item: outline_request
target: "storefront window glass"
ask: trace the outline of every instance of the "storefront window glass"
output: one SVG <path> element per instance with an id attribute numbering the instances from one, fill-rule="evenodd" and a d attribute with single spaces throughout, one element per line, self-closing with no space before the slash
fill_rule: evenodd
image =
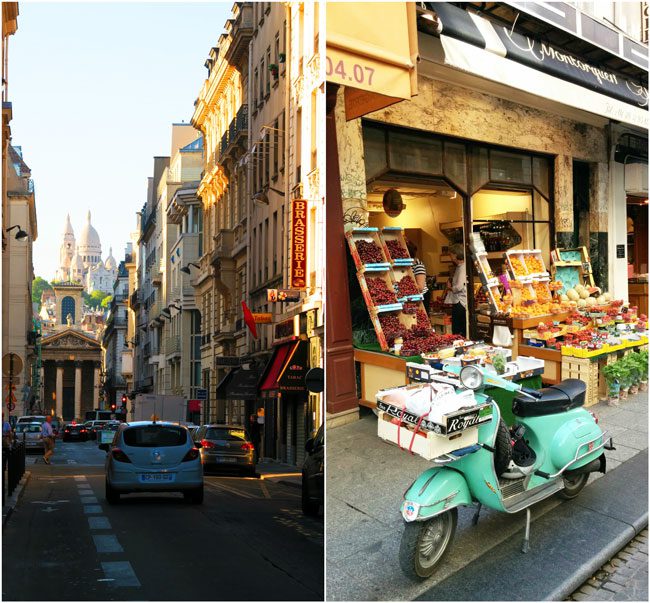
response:
<path id="1" fill-rule="evenodd" d="M 535 190 L 533 194 L 534 212 L 535 220 L 542 220 L 549 221 L 549 204 L 547 199 L 546 199 Z"/>
<path id="2" fill-rule="evenodd" d="M 539 157 L 533 157 L 533 184 L 542 194 L 548 198 L 550 195 L 550 182 L 549 163 L 548 159 Z"/>
<path id="3" fill-rule="evenodd" d="M 481 148 L 475 147 L 472 151 L 472 178 L 473 192 L 483 187 L 489 180 L 489 173 L 488 152 L 487 148 Z"/>
<path id="4" fill-rule="evenodd" d="M 385 130 L 374 128 L 365 125 L 363 129 L 364 147 L 366 178 L 371 179 L 387 169 L 386 158 L 386 153 Z"/>
<path id="5" fill-rule="evenodd" d="M 442 141 L 434 139 L 425 138 L 420 135 L 402 132 L 389 131 L 389 161 L 391 169 L 431 175 L 443 173 L 442 164 Z"/>
<path id="6" fill-rule="evenodd" d="M 455 184 L 460 187 L 463 191 L 467 190 L 466 160 L 465 153 L 465 145 L 456 143 L 444 142 L 444 159 L 445 163 L 444 170 L 445 175 Z"/>
<path id="7" fill-rule="evenodd" d="M 490 162 L 491 180 L 506 182 L 513 182 L 529 184 L 532 182 L 531 173 L 531 160 L 530 156 L 494 150 L 490 150 Z"/>

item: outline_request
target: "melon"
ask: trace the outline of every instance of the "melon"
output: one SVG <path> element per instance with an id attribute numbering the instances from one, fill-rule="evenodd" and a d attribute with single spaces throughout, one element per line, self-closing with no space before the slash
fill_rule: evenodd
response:
<path id="1" fill-rule="evenodd" d="M 589 298 L 589 291 L 584 288 L 583 288 L 578 292 L 581 299 L 585 299 Z"/>
<path id="2" fill-rule="evenodd" d="M 587 307 L 591 307 L 595 306 L 597 302 L 595 298 L 591 297 L 590 297 L 585 300 L 586 302 Z"/>
<path id="3" fill-rule="evenodd" d="M 606 292 L 603 294 L 603 298 L 604 296 L 606 302 L 610 302 L 612 299 L 612 294 L 608 292 Z"/>
<path id="4" fill-rule="evenodd" d="M 567 294 L 565 293 L 560 295 L 560 299 L 562 302 L 566 302 L 569 301 L 569 298 Z"/>
<path id="5" fill-rule="evenodd" d="M 606 299 L 604 295 L 600 295 L 596 300 L 598 305 L 602 305 L 606 303 Z"/>
<path id="6" fill-rule="evenodd" d="M 580 308 L 585 308 L 587 305 L 587 300 L 583 298 L 580 298 L 577 302 L 577 306 Z"/>
<path id="7" fill-rule="evenodd" d="M 567 290 L 566 294 L 569 300 L 574 301 L 576 301 L 581 297 L 575 289 L 570 289 L 568 290 Z"/>

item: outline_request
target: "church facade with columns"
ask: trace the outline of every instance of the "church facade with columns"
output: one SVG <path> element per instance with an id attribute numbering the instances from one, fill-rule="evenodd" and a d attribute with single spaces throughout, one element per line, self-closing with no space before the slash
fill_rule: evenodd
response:
<path id="1" fill-rule="evenodd" d="M 101 366 L 101 345 L 96 339 L 71 326 L 42 339 L 42 356 L 43 410 L 47 415 L 52 413 L 66 421 L 76 420 L 83 421 L 86 412 L 100 408 Z"/>

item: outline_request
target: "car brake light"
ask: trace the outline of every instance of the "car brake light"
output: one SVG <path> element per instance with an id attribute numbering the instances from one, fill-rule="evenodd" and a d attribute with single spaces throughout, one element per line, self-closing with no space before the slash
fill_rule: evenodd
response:
<path id="1" fill-rule="evenodd" d="M 199 456 L 199 449 L 195 448 L 191 448 L 186 454 L 182 460 L 182 462 L 196 460 Z"/>
<path id="2" fill-rule="evenodd" d="M 216 445 L 208 440 L 204 439 L 202 439 L 201 442 L 202 447 L 207 448 L 216 448 Z"/>
<path id="3" fill-rule="evenodd" d="M 254 449 L 254 447 L 252 443 L 245 442 L 247 443 L 242 444 L 241 448 L 242 450 L 253 451 Z"/>
<path id="4" fill-rule="evenodd" d="M 86 429 L 81 429 L 81 431 L 80 429 L 81 433 L 85 433 L 86 431 Z"/>
<path id="5" fill-rule="evenodd" d="M 115 460 L 121 462 L 127 463 L 131 463 L 130 459 L 128 457 L 121 449 L 117 448 L 113 448 L 112 451 L 112 455 L 114 459 Z"/>

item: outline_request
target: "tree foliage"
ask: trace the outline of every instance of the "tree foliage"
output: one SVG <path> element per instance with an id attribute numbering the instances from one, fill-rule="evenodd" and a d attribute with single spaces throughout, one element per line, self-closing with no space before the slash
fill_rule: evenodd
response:
<path id="1" fill-rule="evenodd" d="M 37 276 L 34 280 L 32 284 L 32 302 L 40 304 L 41 298 L 43 291 L 48 290 L 52 290 L 51 284 L 46 280 L 39 276 Z"/>
<path id="2" fill-rule="evenodd" d="M 98 290 L 94 290 L 91 294 L 83 293 L 83 297 L 84 303 L 88 306 L 92 308 L 97 309 L 101 307 L 107 307 L 104 303 L 106 299 L 110 300 L 105 304 L 109 303 L 112 297 L 111 295 Z"/>

